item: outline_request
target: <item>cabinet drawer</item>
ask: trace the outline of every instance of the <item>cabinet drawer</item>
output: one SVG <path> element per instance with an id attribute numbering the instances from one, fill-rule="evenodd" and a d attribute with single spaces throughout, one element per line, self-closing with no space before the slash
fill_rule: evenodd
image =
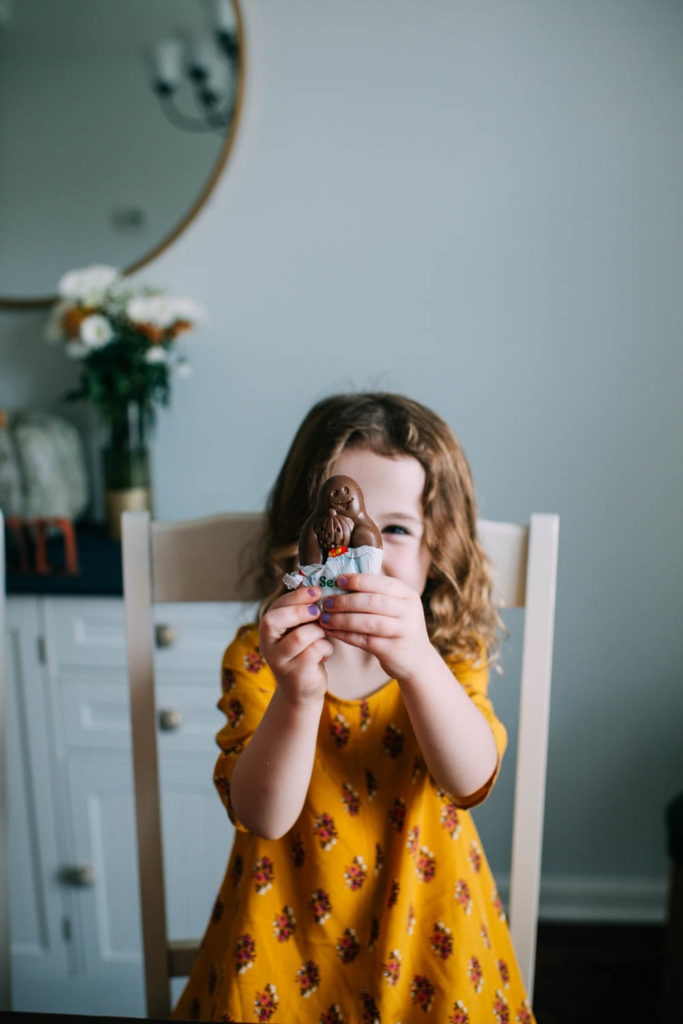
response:
<path id="1" fill-rule="evenodd" d="M 129 695 L 125 673 L 112 670 L 98 670 L 97 679 L 86 669 L 72 669 L 68 677 L 60 680 L 59 689 L 65 744 L 69 750 L 129 751 L 130 747 Z M 195 677 L 191 687 L 180 684 L 161 683 L 157 690 L 158 741 L 160 754 L 178 752 L 197 753 L 216 750 L 215 735 L 224 723 L 223 715 L 215 708 L 221 690 L 215 680 L 204 675 Z"/>
<path id="2" fill-rule="evenodd" d="M 157 670 L 182 669 L 191 671 L 210 670 L 218 677 L 222 654 L 239 626 L 255 617 L 255 606 L 239 603 L 211 604 L 165 604 L 154 607 L 155 639 L 155 655 Z M 46 601 L 46 617 L 50 649 L 53 654 L 55 668 L 77 666 L 127 668 L 123 600 L 115 598 L 55 598 Z"/>
<path id="3" fill-rule="evenodd" d="M 157 731 L 160 757 L 164 759 L 178 753 L 205 753 L 208 749 L 212 755 L 218 755 L 219 749 L 215 742 L 215 736 L 225 723 L 225 716 L 216 707 L 221 689 L 214 685 L 201 687 L 197 686 L 191 687 L 161 684 L 157 693 Z"/>
<path id="4" fill-rule="evenodd" d="M 156 637 L 155 660 L 157 674 L 163 674 L 166 669 L 185 669 L 189 677 L 199 670 L 213 671 L 215 680 L 219 678 L 221 660 L 226 647 L 232 640 L 239 626 L 255 619 L 255 607 L 237 603 L 225 604 L 173 604 L 157 605 L 154 610 Z"/>
<path id="5" fill-rule="evenodd" d="M 94 667 L 118 667 L 125 669 L 126 657 L 123 601 L 116 598 L 54 598 L 46 601 L 45 610 L 48 635 L 48 646 L 56 667 L 86 665 Z"/>
<path id="6" fill-rule="evenodd" d="M 68 749 L 130 750 L 130 724 L 127 682 L 123 671 L 98 669 L 96 678 L 94 673 L 84 670 L 71 670 L 68 679 L 59 679 L 59 696 L 62 714 L 64 742 Z"/>

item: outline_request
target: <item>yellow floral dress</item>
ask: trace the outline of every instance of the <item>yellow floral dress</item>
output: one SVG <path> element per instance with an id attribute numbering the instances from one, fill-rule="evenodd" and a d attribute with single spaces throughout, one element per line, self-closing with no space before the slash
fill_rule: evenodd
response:
<path id="1" fill-rule="evenodd" d="M 236 821 L 230 804 L 229 785 L 232 766 L 259 723 L 277 684 L 259 652 L 256 626 L 240 628 L 223 659 L 221 708 L 228 721 L 216 738 L 221 748 L 213 779 L 237 829 L 227 871 L 190 978 L 173 1014 L 176 1019 L 327 1024 L 430 1024 L 530 1024 L 534 1020 L 519 973 L 502 906 L 470 814 L 449 794 L 439 789 L 426 769 L 396 680 L 362 700 L 346 700 L 327 694 L 320 724 L 314 769 L 302 814 L 288 834 L 277 840 L 261 840 Z M 451 666 L 460 683 L 490 722 L 501 758 L 507 737 L 487 697 L 488 669 L 461 662 Z M 473 800 L 483 799 L 494 779 Z"/>

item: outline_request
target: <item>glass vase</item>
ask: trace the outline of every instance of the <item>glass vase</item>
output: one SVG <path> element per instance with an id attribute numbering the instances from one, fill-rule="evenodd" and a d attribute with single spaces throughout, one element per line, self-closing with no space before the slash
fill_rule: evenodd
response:
<path id="1" fill-rule="evenodd" d="M 113 413 L 109 419 L 109 436 L 102 452 L 104 475 L 107 535 L 114 539 L 121 539 L 121 514 L 128 510 L 153 510 L 153 494 L 149 446 L 150 422 L 149 417 L 138 403 L 130 403 Z"/>

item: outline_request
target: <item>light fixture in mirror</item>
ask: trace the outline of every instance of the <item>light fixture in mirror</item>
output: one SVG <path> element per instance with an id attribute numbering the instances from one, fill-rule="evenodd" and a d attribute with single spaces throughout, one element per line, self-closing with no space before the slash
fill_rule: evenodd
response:
<path id="1" fill-rule="evenodd" d="M 3 145 L 0 165 L 0 306 L 29 309 L 52 304 L 57 281 L 67 269 L 99 262 L 132 271 L 151 261 L 185 229 L 207 199 L 228 159 L 238 124 L 244 81 L 244 31 L 238 0 L 207 0 L 203 3 L 167 0 L 14 0 L 0 28 L 0 138 L 12 141 Z M 174 48 L 169 66 L 169 42 Z"/>
<path id="2" fill-rule="evenodd" d="M 213 0 L 215 25 L 212 36 L 179 34 L 162 40 L 151 50 L 152 84 L 160 100 L 163 111 L 172 123 L 184 130 L 196 132 L 209 131 L 224 132 L 234 118 L 238 64 L 240 52 L 233 14 L 229 0 Z M 193 86 L 196 112 L 188 117 L 178 102 L 184 75 Z"/>

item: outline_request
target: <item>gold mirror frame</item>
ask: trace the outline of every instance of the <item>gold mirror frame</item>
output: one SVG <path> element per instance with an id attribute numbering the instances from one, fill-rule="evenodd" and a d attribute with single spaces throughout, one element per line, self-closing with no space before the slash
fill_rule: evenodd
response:
<path id="1" fill-rule="evenodd" d="M 246 60 L 245 36 L 243 20 L 238 0 L 230 0 L 234 11 L 239 51 L 239 57 L 234 114 L 221 151 L 208 179 L 197 198 L 183 217 L 157 244 L 140 258 L 123 269 L 124 276 L 133 273 L 152 261 L 172 244 L 183 232 L 197 215 L 214 189 L 228 161 L 241 117 L 245 76 Z M 0 309 L 19 310 L 33 310 L 51 307 L 57 300 L 57 295 L 34 298 L 7 298 L 0 296 Z"/>

